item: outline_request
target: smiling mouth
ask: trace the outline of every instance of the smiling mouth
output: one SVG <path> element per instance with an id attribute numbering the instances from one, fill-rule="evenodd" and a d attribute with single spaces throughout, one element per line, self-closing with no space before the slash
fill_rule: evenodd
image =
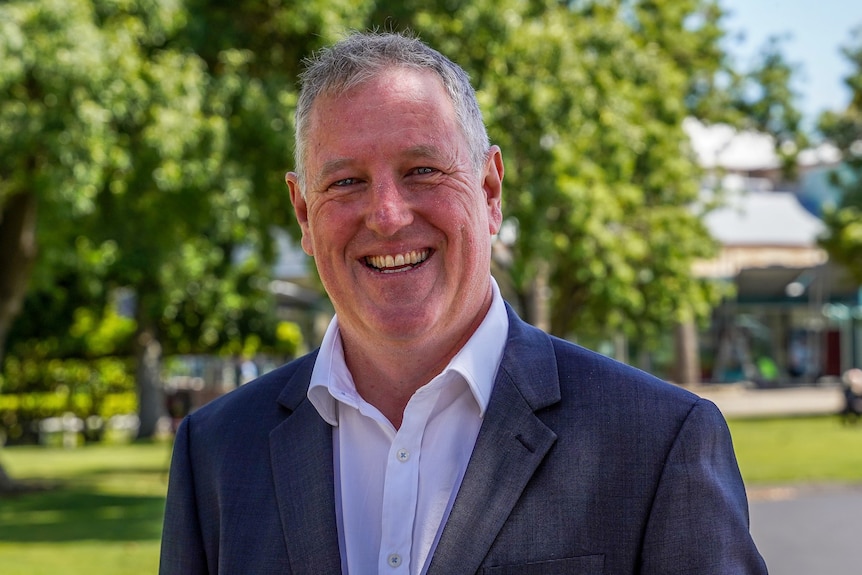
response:
<path id="1" fill-rule="evenodd" d="M 430 255 L 430 249 L 424 249 L 420 250 L 415 250 L 405 253 L 393 255 L 386 255 L 366 256 L 364 259 L 367 266 L 382 273 L 397 273 L 410 270 L 426 261 Z"/>

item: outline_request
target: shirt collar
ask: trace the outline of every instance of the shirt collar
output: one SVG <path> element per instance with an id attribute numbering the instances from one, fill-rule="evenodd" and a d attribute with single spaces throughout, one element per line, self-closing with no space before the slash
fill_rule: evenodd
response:
<path id="1" fill-rule="evenodd" d="M 467 342 L 450 361 L 442 373 L 453 370 L 465 380 L 479 407 L 480 416 L 484 416 L 491 395 L 508 334 L 508 317 L 498 285 L 492 276 L 492 302 L 488 312 L 482 322 Z M 356 407 L 363 401 L 357 392 L 351 375 L 345 363 L 337 316 L 334 316 L 325 332 L 313 370 L 307 396 L 322 418 L 331 425 L 338 426 L 336 401 Z"/>

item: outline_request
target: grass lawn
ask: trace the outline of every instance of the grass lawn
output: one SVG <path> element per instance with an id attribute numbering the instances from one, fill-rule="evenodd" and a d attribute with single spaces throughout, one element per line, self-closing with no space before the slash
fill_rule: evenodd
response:
<path id="1" fill-rule="evenodd" d="M 166 444 L 136 444 L 120 446 L 89 446 L 72 450 L 38 447 L 11 447 L 0 450 L 0 456 L 7 471 L 15 479 L 43 483 L 50 488 L 0 499 L 0 573 L 7 575 L 135 575 L 157 572 L 159 547 L 170 446 Z"/>
<path id="2" fill-rule="evenodd" d="M 0 450 L 0 457 L 10 475 L 16 479 L 50 483 L 54 488 L 0 499 L 0 575 L 139 575 L 157 572 L 160 535 L 170 447 L 166 444 L 135 444 L 119 446 L 91 446 L 70 450 L 40 447 L 11 447 Z M 729 422 L 743 476 L 748 486 L 825 482 L 862 483 L 862 423 L 845 427 L 834 417 L 763 419 L 733 419 Z"/>
<path id="3" fill-rule="evenodd" d="M 747 419 L 731 419 L 729 423 L 741 471 L 747 485 L 815 483 L 862 483 L 862 422 L 844 426 L 836 416 L 820 416 L 816 417 Z"/>

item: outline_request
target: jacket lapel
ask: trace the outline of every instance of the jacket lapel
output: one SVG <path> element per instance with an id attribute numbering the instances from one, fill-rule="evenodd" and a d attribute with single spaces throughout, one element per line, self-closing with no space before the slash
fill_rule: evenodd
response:
<path id="1" fill-rule="evenodd" d="M 312 357 L 291 379 L 278 401 L 293 412 L 270 433 L 270 450 L 276 495 L 292 574 L 341 573 L 341 565 L 335 508 L 332 429 L 320 416 L 312 404 L 307 400 L 306 393 L 315 357 Z"/>
<path id="2" fill-rule="evenodd" d="M 510 325 L 507 344 L 484 421 L 462 483 L 428 570 L 428 575 L 472 574 L 476 572 L 530 479 L 556 439 L 556 435 L 535 415 L 535 411 L 559 401 L 560 393 L 556 362 L 552 345 L 548 336 L 523 322 L 508 308 Z"/>

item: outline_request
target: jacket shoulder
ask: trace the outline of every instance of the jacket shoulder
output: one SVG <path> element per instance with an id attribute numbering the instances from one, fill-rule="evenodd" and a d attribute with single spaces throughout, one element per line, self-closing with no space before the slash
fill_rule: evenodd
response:
<path id="1" fill-rule="evenodd" d="M 651 409 L 656 416 L 673 414 L 677 417 L 684 417 L 697 403 L 712 404 L 692 392 L 637 368 L 564 340 L 550 336 L 556 357 L 562 397 L 580 398 L 584 401 L 592 400 L 597 405 L 617 411 L 642 413 Z"/>

